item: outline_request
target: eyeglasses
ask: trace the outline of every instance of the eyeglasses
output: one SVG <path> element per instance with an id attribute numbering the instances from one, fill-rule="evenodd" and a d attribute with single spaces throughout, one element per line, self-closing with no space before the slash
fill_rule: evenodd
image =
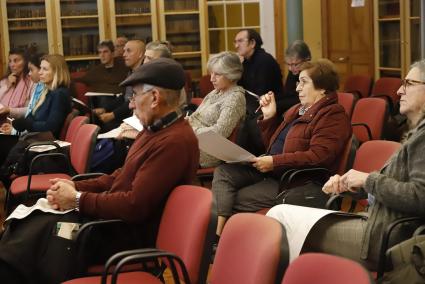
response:
<path id="1" fill-rule="evenodd" d="M 411 79 L 403 79 L 401 82 L 403 87 L 403 91 L 406 92 L 407 87 L 417 85 L 425 85 L 425 82 Z"/>
<path id="2" fill-rule="evenodd" d="M 302 81 L 297 81 L 296 84 L 297 89 L 299 87 L 303 88 L 305 84 L 312 82 L 310 81 L 300 80 Z"/>
<path id="3" fill-rule="evenodd" d="M 138 94 L 134 93 L 133 94 L 130 98 L 130 102 L 134 102 L 137 95 L 138 96 L 143 96 L 145 94 L 154 90 L 154 88 L 150 88 L 152 89 L 149 89 L 143 92 Z"/>
<path id="4" fill-rule="evenodd" d="M 297 68 L 301 66 L 302 63 L 304 63 L 304 61 L 298 61 L 300 62 L 291 63 L 285 62 L 285 64 L 289 67 L 293 68 Z"/>

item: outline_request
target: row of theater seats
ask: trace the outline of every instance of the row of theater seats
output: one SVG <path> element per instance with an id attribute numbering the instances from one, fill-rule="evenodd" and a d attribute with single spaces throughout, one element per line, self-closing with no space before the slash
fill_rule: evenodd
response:
<path id="1" fill-rule="evenodd" d="M 370 275 L 361 265 L 349 260 L 334 256 L 314 253 L 302 255 L 289 265 L 289 259 L 286 236 L 283 226 L 275 220 L 261 215 L 249 213 L 240 213 L 230 218 L 224 230 L 218 246 L 208 281 L 211 284 L 232 284 L 236 283 L 253 284 L 267 284 L 280 283 L 284 284 L 325 283 L 329 284 L 338 283 L 354 284 L 373 283 Z M 149 265 L 155 260 L 161 260 L 157 265 L 165 265 L 170 269 L 175 283 L 206 283 L 211 253 L 211 248 L 215 225 L 215 214 L 211 215 L 212 203 L 212 194 L 208 189 L 194 186 L 180 186 L 173 190 L 169 197 L 162 216 L 156 244 L 156 248 L 135 250 L 118 253 L 109 259 L 104 268 L 101 276 L 87 276 L 65 282 L 66 284 L 93 283 L 162 283 L 160 275 L 155 276 L 144 271 L 140 271 L 141 264 Z M 187 205 L 187 200 L 191 200 L 191 206 Z"/>

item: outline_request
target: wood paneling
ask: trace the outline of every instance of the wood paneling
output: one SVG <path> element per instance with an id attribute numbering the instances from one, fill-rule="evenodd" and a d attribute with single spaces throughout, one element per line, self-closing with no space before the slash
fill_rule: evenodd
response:
<path id="1" fill-rule="evenodd" d="M 364 7 L 351 8 L 351 0 L 322 0 L 322 22 L 323 32 L 322 36 L 323 40 L 323 54 L 337 65 L 341 80 L 341 87 L 343 87 L 346 77 L 352 74 L 363 74 L 373 76 L 374 72 L 373 25 L 373 6 L 371 0 L 366 0 Z"/>

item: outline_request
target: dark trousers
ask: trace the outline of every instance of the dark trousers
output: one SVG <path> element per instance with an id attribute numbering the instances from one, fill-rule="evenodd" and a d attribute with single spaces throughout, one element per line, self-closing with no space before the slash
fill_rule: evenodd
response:
<path id="1" fill-rule="evenodd" d="M 212 188 L 215 204 L 217 208 L 217 214 L 220 216 L 228 217 L 237 212 L 254 212 L 264 208 L 275 206 L 275 199 L 279 192 L 279 185 L 278 181 L 266 174 L 260 172 L 250 165 L 232 164 L 223 164 L 216 168 L 212 184 Z"/>

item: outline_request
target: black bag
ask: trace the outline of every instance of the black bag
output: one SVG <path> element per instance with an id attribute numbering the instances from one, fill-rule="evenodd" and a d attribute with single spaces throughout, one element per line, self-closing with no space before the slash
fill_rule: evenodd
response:
<path id="1" fill-rule="evenodd" d="M 27 147 L 31 144 L 36 142 L 53 141 L 56 139 L 49 130 L 48 132 L 33 132 L 22 136 L 11 150 L 0 169 L 2 176 L 9 176 L 13 174 L 20 175 L 24 175 L 28 174 L 31 161 L 38 153 L 30 151 L 26 152 Z M 68 171 L 67 165 L 62 162 L 58 162 L 58 158 L 49 157 L 49 161 L 46 161 L 47 158 L 42 160 L 34 166 L 34 172 L 59 172 Z M 51 151 L 62 152 L 68 152 L 62 148 L 60 149 Z"/>
<path id="2" fill-rule="evenodd" d="M 277 204 L 289 204 L 317 208 L 321 208 L 325 209 L 329 196 L 322 192 L 322 188 L 323 184 L 317 181 L 306 181 L 304 184 L 296 186 L 290 188 L 286 188 L 277 196 L 276 200 Z"/>

